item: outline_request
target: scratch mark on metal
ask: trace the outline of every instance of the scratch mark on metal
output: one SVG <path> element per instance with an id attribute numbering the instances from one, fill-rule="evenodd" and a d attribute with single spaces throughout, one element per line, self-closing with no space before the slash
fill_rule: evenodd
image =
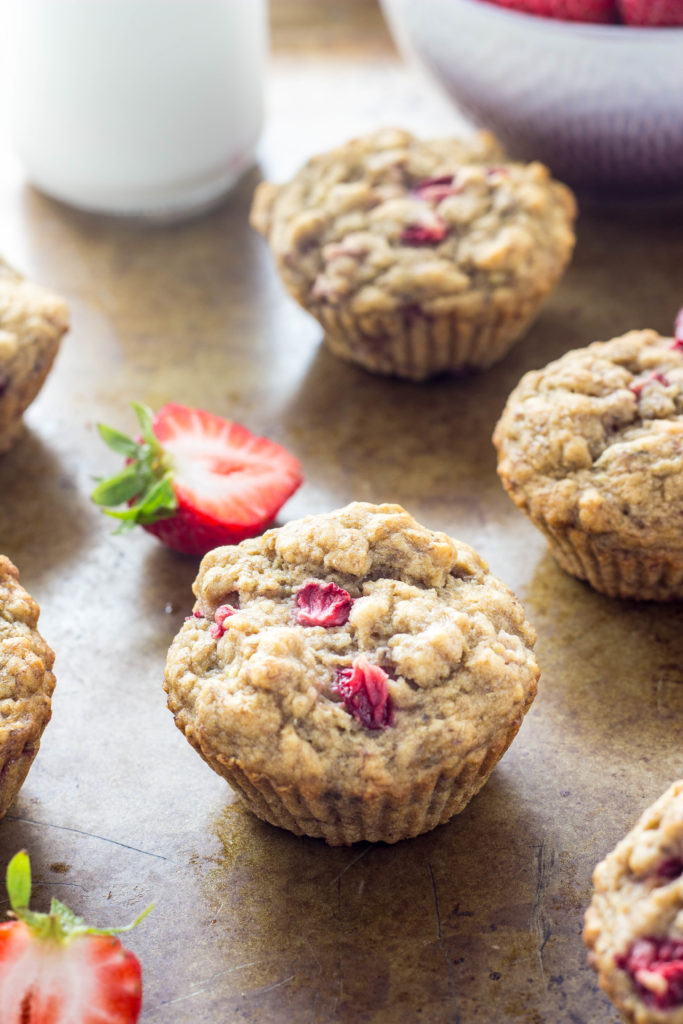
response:
<path id="1" fill-rule="evenodd" d="M 168 857 L 137 848 L 113 839 L 71 827 L 14 816 L 6 815 L 5 820 L 10 820 L 19 823 L 23 823 L 58 830 L 70 832 L 118 846 L 143 855 L 168 862 Z"/>
<path id="2" fill-rule="evenodd" d="M 554 864 L 554 852 L 547 853 L 545 844 L 542 840 L 537 853 L 537 877 L 535 897 L 532 913 L 532 926 L 538 940 L 537 956 L 543 985 L 547 988 L 543 953 L 546 944 L 551 934 L 551 926 L 545 915 L 543 903 L 547 882 L 548 873 Z"/>
<path id="3" fill-rule="evenodd" d="M 293 974 L 288 977 L 265 988 L 258 989 L 248 994 L 253 995 L 262 995 L 285 985 L 294 980 L 296 974 Z"/>
<path id="4" fill-rule="evenodd" d="M 312 1015 L 310 1019 L 310 1024 L 315 1024 L 316 1010 L 319 996 L 319 992 L 320 991 L 316 990 L 313 1000 Z"/>
<path id="5" fill-rule="evenodd" d="M 217 973 L 203 980 L 199 983 L 199 987 L 190 992 L 171 1000 L 162 1000 L 158 1006 L 166 1006 L 178 1003 L 194 997 L 208 991 L 212 983 L 218 978 L 229 975 L 246 968 L 257 965 L 263 962 L 262 960 L 256 960 L 241 964 Z"/>
<path id="6" fill-rule="evenodd" d="M 329 885 L 331 886 L 340 880 L 342 876 L 371 850 L 372 846 L 368 845 L 352 860 L 343 868 L 341 872 L 330 881 Z"/>
<path id="7" fill-rule="evenodd" d="M 457 994 L 455 982 L 454 968 L 448 952 L 446 944 L 443 937 L 438 896 L 434 873 L 430 862 L 427 862 L 432 887 L 436 920 L 438 944 L 443 954 L 448 969 L 449 983 L 454 1012 L 452 1024 L 460 1024 L 460 1018 L 457 1003 Z"/>

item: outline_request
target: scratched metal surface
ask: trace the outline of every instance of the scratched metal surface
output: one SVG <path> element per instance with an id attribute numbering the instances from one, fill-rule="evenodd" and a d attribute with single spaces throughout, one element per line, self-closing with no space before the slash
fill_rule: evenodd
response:
<path id="1" fill-rule="evenodd" d="M 53 718 L 27 782 L 0 829 L 0 865 L 22 846 L 33 858 L 40 907 L 52 892 L 96 923 L 124 922 L 151 900 L 156 910 L 127 941 L 144 962 L 143 1024 L 223 1024 L 228 1021 L 392 1024 L 397 1021 L 611 1024 L 616 1018 L 587 967 L 579 932 L 594 864 L 681 770 L 680 730 L 683 713 L 683 610 L 611 602 L 564 575 L 498 485 L 490 436 L 504 398 L 523 372 L 576 345 L 639 325 L 668 330 L 683 289 L 683 218 L 677 210 L 584 208 L 575 262 L 530 334 L 504 362 L 483 376 L 417 386 L 374 377 L 336 361 L 319 347 L 319 329 L 281 291 L 265 248 L 245 223 L 256 170 L 219 209 L 191 223 L 159 229 L 77 214 L 26 188 L 11 160 L 0 174 L 0 250 L 23 271 L 61 291 L 71 303 L 74 325 L 47 386 L 29 413 L 27 436 L 0 464 L 0 548 L 19 565 L 24 583 L 42 605 L 41 629 L 57 653 Z M 270 828 L 249 816 L 174 728 L 161 687 L 166 648 L 189 608 L 196 561 L 169 553 L 146 534 L 119 539 L 88 501 L 93 476 L 112 465 L 94 431 L 98 419 L 132 429 L 129 397 L 157 405 L 173 399 L 229 415 L 289 446 L 304 461 L 307 483 L 283 510 L 283 519 L 333 508 L 353 499 L 400 501 L 425 523 L 471 542 L 521 598 L 539 633 L 540 693 L 517 738 L 481 794 L 451 823 L 408 843 L 335 849 Z M 270 117 L 261 152 L 261 172 L 282 179 L 312 151 L 382 122 L 402 123 L 426 133 L 455 129 L 459 122 L 427 85 L 400 66 L 385 38 L 380 61 L 363 31 L 335 55 L 278 51 L 272 66 Z"/>

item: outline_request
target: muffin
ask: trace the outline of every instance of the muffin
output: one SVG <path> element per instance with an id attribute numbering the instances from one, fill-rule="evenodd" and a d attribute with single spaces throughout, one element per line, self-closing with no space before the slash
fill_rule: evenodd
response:
<path id="1" fill-rule="evenodd" d="M 24 279 L 0 259 L 0 454 L 7 452 L 22 430 L 22 414 L 37 395 L 52 365 L 62 338 L 68 327 L 68 309 L 64 301 L 54 294 Z"/>
<path id="2" fill-rule="evenodd" d="M 575 204 L 572 194 L 540 164 L 511 163 L 492 135 L 484 132 L 467 141 L 451 139 L 421 141 L 404 131 L 386 128 L 313 158 L 284 186 L 262 183 L 256 191 L 251 216 L 252 225 L 269 240 L 281 278 L 292 296 L 322 324 L 330 351 L 371 371 L 420 380 L 442 372 L 485 368 L 500 360 L 531 323 L 543 301 L 560 277 L 573 251 Z"/>
<path id="3" fill-rule="evenodd" d="M 662 601 L 683 598 L 683 344 L 645 329 L 569 352 L 541 370 L 527 373 L 510 396 L 493 437 L 499 455 L 498 472 L 509 495 L 546 537 L 551 551 L 561 567 L 609 596 Z"/>
<path id="4" fill-rule="evenodd" d="M 362 840 L 394 842 L 429 830 L 461 811 L 483 784 L 514 737 L 534 697 L 539 673 L 532 649 L 536 637 L 517 600 L 470 547 L 420 525 L 399 506 L 354 503 L 332 513 L 305 517 L 235 546 L 216 549 L 203 558 L 194 587 L 196 607 L 172 643 L 167 660 L 165 687 L 176 724 L 207 763 L 226 779 L 256 816 L 300 835 L 322 837 L 333 846 Z"/>
<path id="5" fill-rule="evenodd" d="M 37 631 L 39 612 L 38 605 L 19 583 L 19 572 L 9 559 L 0 554 L 0 817 L 4 816 L 19 790 L 38 751 L 42 734 L 51 716 L 51 696 L 56 682 L 52 670 L 54 654 Z"/>
<path id="6" fill-rule="evenodd" d="M 585 916 L 584 940 L 590 951 L 589 960 L 598 973 L 600 985 L 630 1024 L 683 1024 L 683 781 L 677 781 L 642 816 L 634 828 L 594 870 L 594 896 Z"/>

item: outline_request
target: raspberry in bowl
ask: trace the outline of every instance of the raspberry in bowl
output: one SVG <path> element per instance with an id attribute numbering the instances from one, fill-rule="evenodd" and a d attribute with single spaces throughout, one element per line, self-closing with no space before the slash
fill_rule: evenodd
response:
<path id="1" fill-rule="evenodd" d="M 495 132 L 515 160 L 541 159 L 558 178 L 581 190 L 616 193 L 680 192 L 683 175 L 683 111 L 679 99 L 683 91 L 683 26 L 660 24 L 683 10 L 678 0 L 621 0 L 621 17 L 628 17 L 630 24 L 607 21 L 615 15 L 615 7 L 602 0 L 504 0 L 504 7 L 487 0 L 380 0 L 399 47 L 420 62 L 461 110 L 479 125 Z M 604 23 L 548 16 L 560 7 L 567 15 L 604 19 Z"/>
<path id="2" fill-rule="evenodd" d="M 167 658 L 165 686 L 176 724 L 206 762 L 228 781 L 254 815 L 297 834 L 323 838 L 333 846 L 364 840 L 394 842 L 428 831 L 458 813 L 480 789 L 515 736 L 536 692 L 538 668 L 533 652 L 535 634 L 517 600 L 469 546 L 423 527 L 399 506 L 354 503 L 332 513 L 309 516 L 235 546 L 219 548 L 204 557 L 194 587 L 197 604 L 173 642 Z"/>

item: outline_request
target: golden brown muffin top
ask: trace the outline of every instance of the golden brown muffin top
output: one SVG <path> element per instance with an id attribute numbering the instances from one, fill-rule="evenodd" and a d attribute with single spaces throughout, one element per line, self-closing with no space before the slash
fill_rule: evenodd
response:
<path id="1" fill-rule="evenodd" d="M 511 292 L 526 296 L 545 294 L 567 264 L 574 242 L 572 224 L 575 213 L 574 197 L 565 186 L 552 180 L 544 165 L 511 163 L 494 137 L 483 132 L 468 140 L 442 139 L 423 141 L 400 129 L 383 129 L 314 157 L 284 186 L 263 183 L 256 191 L 251 222 L 269 240 L 285 284 L 297 299 L 314 313 L 316 304 L 346 305 L 352 314 L 382 313 L 413 306 L 434 315 L 456 310 L 474 314 L 494 297 L 496 305 L 507 306 Z"/>
<path id="2" fill-rule="evenodd" d="M 203 559 L 195 585 L 196 613 L 184 623 L 169 652 L 165 684 L 178 725 L 201 751 L 238 763 L 251 773 L 263 772 L 279 786 L 296 779 L 298 786 L 313 793 L 332 788 L 359 795 L 385 792 L 403 781 L 419 785 L 420 773 L 457 772 L 468 753 L 497 743 L 523 715 L 535 695 L 538 670 L 532 649 L 536 637 L 516 599 L 469 546 L 421 526 L 399 506 L 355 503 L 332 513 L 303 518 L 236 546 L 216 549 Z"/>
<path id="3" fill-rule="evenodd" d="M 611 535 L 621 544 L 683 549 L 683 350 L 679 343 L 646 329 L 569 352 L 543 369 L 526 374 L 509 398 L 493 437 L 499 454 L 498 473 L 515 502 L 533 518 L 545 521 L 552 527 L 575 527 L 589 534 Z"/>

